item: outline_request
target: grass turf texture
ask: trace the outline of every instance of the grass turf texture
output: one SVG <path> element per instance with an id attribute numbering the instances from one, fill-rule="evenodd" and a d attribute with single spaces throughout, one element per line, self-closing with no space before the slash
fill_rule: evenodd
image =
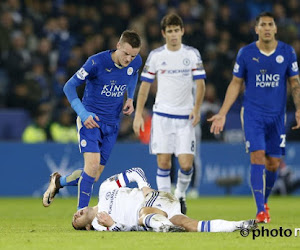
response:
<path id="1" fill-rule="evenodd" d="M 71 225 L 71 218 L 76 209 L 76 198 L 63 199 L 58 197 L 49 208 L 42 207 L 41 199 L 29 198 L 0 198 L 0 249 L 98 249 L 130 249 L 134 250 L 151 249 L 273 249 L 300 249 L 300 236 L 294 237 L 294 228 L 300 228 L 300 220 L 299 197 L 271 197 L 269 203 L 272 220 L 270 224 L 260 224 L 259 228 L 263 227 L 269 229 L 291 229 L 293 233 L 291 237 L 258 237 L 253 241 L 251 232 L 248 237 L 242 237 L 239 231 L 232 233 L 164 233 L 142 232 L 97 232 L 75 231 Z M 199 220 L 219 219 L 234 220 L 240 220 L 253 218 L 255 214 L 254 202 L 252 197 L 205 197 L 187 201 L 189 216 Z M 90 204 L 95 205 L 97 200 L 93 198 Z"/>

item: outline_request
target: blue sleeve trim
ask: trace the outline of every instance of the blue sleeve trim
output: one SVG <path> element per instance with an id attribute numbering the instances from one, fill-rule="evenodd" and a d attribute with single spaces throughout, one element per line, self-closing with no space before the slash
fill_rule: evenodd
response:
<path id="1" fill-rule="evenodd" d="M 129 181 L 126 174 L 126 171 L 122 173 L 123 175 L 123 176 L 126 186 L 129 184 Z"/>
<path id="2" fill-rule="evenodd" d="M 71 106 L 75 111 L 80 118 L 82 122 L 85 122 L 87 118 L 88 118 L 91 114 L 94 118 L 95 114 L 87 111 L 78 97 L 74 99 L 71 102 Z"/>
<path id="3" fill-rule="evenodd" d="M 150 82 L 148 83 L 153 83 L 154 79 L 150 79 L 142 76 L 140 78 L 141 81 Z"/>
<path id="4" fill-rule="evenodd" d="M 196 75 L 198 76 L 193 76 L 193 80 L 204 79 L 206 79 L 206 75 Z"/>

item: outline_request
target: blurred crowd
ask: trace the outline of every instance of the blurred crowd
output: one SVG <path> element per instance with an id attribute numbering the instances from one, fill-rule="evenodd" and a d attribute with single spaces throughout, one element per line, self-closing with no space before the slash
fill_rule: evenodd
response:
<path id="1" fill-rule="evenodd" d="M 58 124 L 66 128 L 72 127 L 75 131 L 75 115 L 72 111 L 62 89 L 64 84 L 81 66 L 89 56 L 98 52 L 109 49 L 114 49 L 121 33 L 126 29 L 134 29 L 140 34 L 143 40 L 141 55 L 145 62 L 150 51 L 164 44 L 160 29 L 160 19 L 169 12 L 177 12 L 183 19 L 185 26 L 185 34 L 182 42 L 198 49 L 201 53 L 207 75 L 205 99 L 202 108 L 202 139 L 207 140 L 220 140 L 209 133 L 209 125 L 205 122 L 207 117 L 217 112 L 224 97 L 226 89 L 232 77 L 232 69 L 238 49 L 257 39 L 254 30 L 255 18 L 261 11 L 272 11 L 275 15 L 278 27 L 278 39 L 290 44 L 295 48 L 299 60 L 300 57 L 300 0 L 294 0 L 184 0 L 88 0 L 1 0 L 0 5 L 0 109 L 23 108 L 30 114 L 35 125 L 41 120 L 46 131 L 46 140 L 55 140 L 61 137 L 51 133 L 51 125 Z M 132 117 L 123 117 L 121 125 L 119 140 L 136 140 L 132 130 Z M 146 105 L 146 115 L 151 115 L 152 105 L 155 99 L 156 87 L 154 83 Z M 293 111 L 294 107 L 289 96 L 288 101 L 288 111 Z M 78 90 L 82 96 L 84 86 Z M 38 119 L 41 115 L 45 119 Z M 68 119 L 63 118 L 68 115 Z"/>

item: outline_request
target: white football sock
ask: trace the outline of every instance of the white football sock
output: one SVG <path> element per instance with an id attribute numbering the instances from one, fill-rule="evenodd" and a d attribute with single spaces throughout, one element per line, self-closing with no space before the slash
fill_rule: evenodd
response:
<path id="1" fill-rule="evenodd" d="M 238 229 L 239 225 L 240 227 L 243 221 L 229 221 L 223 220 L 217 219 L 219 220 L 200 221 L 199 221 L 197 229 L 198 232 L 232 232 Z"/>
<path id="2" fill-rule="evenodd" d="M 193 173 L 193 167 L 192 169 L 188 171 L 184 171 L 180 169 L 178 171 L 178 175 L 176 187 L 175 192 L 175 197 L 179 199 L 179 198 L 183 197 L 184 199 L 186 196 L 186 192 L 188 188 L 191 181 L 191 180 Z"/>
<path id="3" fill-rule="evenodd" d="M 156 181 L 157 185 L 157 189 L 160 191 L 171 192 L 171 182 L 170 173 L 170 169 L 162 169 L 158 167 L 157 170 Z"/>

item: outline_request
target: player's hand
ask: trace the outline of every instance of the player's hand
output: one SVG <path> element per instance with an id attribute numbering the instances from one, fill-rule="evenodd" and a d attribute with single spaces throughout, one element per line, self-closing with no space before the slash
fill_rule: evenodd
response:
<path id="1" fill-rule="evenodd" d="M 200 116 L 199 112 L 198 112 L 193 109 L 194 110 L 190 113 L 189 118 L 190 120 L 193 119 L 192 125 L 195 127 L 200 121 Z"/>
<path id="2" fill-rule="evenodd" d="M 127 99 L 123 108 L 123 114 L 128 116 L 132 114 L 134 110 L 133 101 L 133 99 Z"/>
<path id="3" fill-rule="evenodd" d="M 297 125 L 293 127 L 292 126 L 292 130 L 295 130 L 300 128 L 300 110 L 297 110 L 295 113 L 295 118 Z"/>
<path id="4" fill-rule="evenodd" d="M 93 115 L 90 115 L 84 122 L 85 127 L 89 129 L 95 128 L 99 128 L 99 126 L 97 122 L 96 121 L 100 121 L 97 115 L 94 115 L 94 118 L 93 117 Z M 94 119 L 95 118 L 95 120 Z"/>
<path id="5" fill-rule="evenodd" d="M 105 227 L 109 227 L 113 225 L 115 223 L 112 218 L 107 212 L 103 211 L 98 213 L 97 212 L 96 218 L 97 216 L 97 220 L 99 224 Z"/>
<path id="6" fill-rule="evenodd" d="M 226 116 L 224 115 L 217 114 L 211 117 L 212 118 L 207 119 L 207 121 L 212 122 L 211 129 L 210 127 L 210 132 L 216 134 L 221 134 L 219 133 L 223 131 L 223 130 L 226 119 Z"/>
<path id="7" fill-rule="evenodd" d="M 144 120 L 142 116 L 135 116 L 133 123 L 133 129 L 136 135 L 138 136 L 140 135 L 140 131 L 144 132 Z"/>

